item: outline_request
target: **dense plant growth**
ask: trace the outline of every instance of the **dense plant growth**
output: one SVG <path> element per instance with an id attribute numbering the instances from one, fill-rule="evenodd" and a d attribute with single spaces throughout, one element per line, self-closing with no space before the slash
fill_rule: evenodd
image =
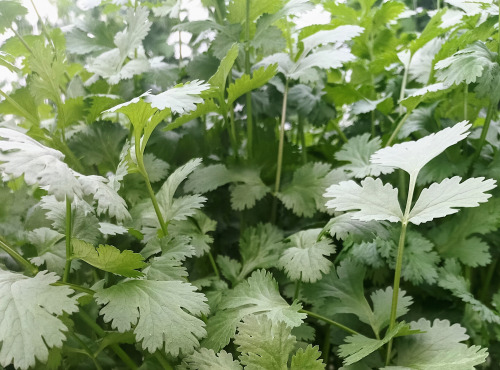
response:
<path id="1" fill-rule="evenodd" d="M 499 6 L 489 1 L 438 0 L 421 8 L 398 1 L 202 0 L 209 18 L 190 22 L 183 1 L 58 0 L 59 23 L 50 25 L 40 16 L 37 33 L 26 20 L 27 9 L 15 0 L 0 1 L 0 31 L 7 39 L 0 47 L 0 64 L 18 77 L 0 90 L 0 366 L 18 369 L 288 369 L 452 369 L 497 368 L 500 361 L 500 281 L 497 269 L 499 257 L 500 196 L 495 184 L 500 178 L 500 123 Z M 296 16 L 320 8 L 332 15 L 330 23 L 297 27 Z"/>

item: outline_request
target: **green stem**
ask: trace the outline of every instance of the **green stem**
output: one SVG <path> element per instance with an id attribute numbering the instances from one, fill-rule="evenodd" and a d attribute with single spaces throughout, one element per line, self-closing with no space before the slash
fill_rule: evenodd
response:
<path id="1" fill-rule="evenodd" d="M 398 248 L 394 278 L 393 291 L 389 328 L 388 331 L 392 330 L 396 323 L 400 281 L 403 261 L 403 256 L 406 232 L 415 188 L 417 174 L 410 174 L 408 196 L 402 222 L 402 226 L 398 244 Z M 386 366 L 388 366 L 390 361 L 392 349 L 392 340 L 390 340 L 387 347 L 386 362 Z"/>
<path id="2" fill-rule="evenodd" d="M 326 325 L 325 328 L 324 341 L 322 351 L 322 355 L 326 368 L 330 368 L 328 366 L 330 350 L 331 346 L 330 339 L 331 325 Z"/>
<path id="3" fill-rule="evenodd" d="M 28 51 L 30 54 L 34 55 L 33 51 L 30 46 L 26 43 L 24 39 L 15 29 L 11 27 L 10 30 L 14 31 L 13 32 L 23 45 Z"/>
<path id="4" fill-rule="evenodd" d="M 78 342 L 83 349 L 83 351 L 93 362 L 97 370 L 102 370 L 102 368 L 98 361 L 96 359 L 94 354 L 90 348 L 74 333 L 70 331 L 68 334 L 70 336 L 77 342 Z"/>
<path id="5" fill-rule="evenodd" d="M 390 146 L 395 139 L 397 135 L 401 129 L 404 123 L 412 112 L 412 110 L 408 110 L 406 114 L 402 117 L 397 126 L 391 135 L 385 146 Z"/>
<path id="6" fill-rule="evenodd" d="M 494 111 L 494 106 L 492 102 L 490 101 L 488 108 L 487 113 L 480 137 L 478 146 L 472 162 L 473 164 L 479 157 L 483 146 L 484 146 L 489 128 L 492 118 Z"/>
<path id="7" fill-rule="evenodd" d="M 409 67 L 411 60 L 411 55 L 407 65 L 404 66 L 404 73 L 401 87 L 400 96 L 400 102 L 403 100 L 404 99 L 407 81 L 409 69 Z M 403 105 L 400 103 L 399 110 L 399 114 L 402 115 L 403 115 Z"/>
<path id="8" fill-rule="evenodd" d="M 66 237 L 65 235 L 66 243 L 66 261 L 63 278 L 63 282 L 67 282 L 70 274 L 72 257 L 71 239 L 72 219 L 72 213 L 71 202 L 67 195 L 66 198 Z"/>
<path id="9" fill-rule="evenodd" d="M 285 86 L 283 98 L 281 120 L 279 132 L 279 142 L 277 162 L 277 166 L 275 182 L 274 193 L 275 197 L 273 201 L 272 216 L 272 220 L 274 224 L 276 219 L 277 205 L 277 198 L 276 196 L 280 189 L 281 174 L 282 170 L 283 154 L 284 143 L 285 127 L 287 106 L 288 86 L 289 82 L 287 78 Z"/>
<path id="10" fill-rule="evenodd" d="M 229 133 L 232 147 L 233 147 L 234 156 L 238 159 L 238 146 L 237 137 L 234 118 L 234 110 L 232 104 L 229 108 L 229 118 L 230 116 L 229 123 Z"/>
<path id="11" fill-rule="evenodd" d="M 337 327 L 351 334 L 355 335 L 359 335 L 359 333 L 352 329 L 337 322 L 327 318 L 321 315 L 302 309 L 298 311 L 306 314 L 309 316 L 325 322 L 329 324 Z"/>
<path id="12" fill-rule="evenodd" d="M 220 273 L 215 261 L 215 260 L 211 252 L 208 253 L 208 254 L 210 262 L 214 271 L 214 272 L 218 279 L 220 279 Z"/>
<path id="13" fill-rule="evenodd" d="M 42 30 L 42 32 L 45 36 L 49 42 L 49 43 L 54 51 L 56 50 L 55 45 L 52 39 L 49 34 L 44 22 L 39 13 L 37 9 L 33 0 L 30 0 L 33 7 L 41 24 Z"/>
<path id="14" fill-rule="evenodd" d="M 253 148 L 253 124 L 251 92 L 247 92 L 246 95 L 246 101 L 247 123 L 247 156 L 249 159 L 252 158 Z M 250 38 L 250 0 L 246 0 L 246 10 L 245 33 L 245 73 L 250 76 L 250 44 L 249 46 Z"/>
<path id="15" fill-rule="evenodd" d="M 298 121 L 298 128 L 300 141 L 301 147 L 302 160 L 303 164 L 307 164 L 307 150 L 305 137 L 304 126 L 304 121 L 303 117 L 299 114 Z"/>
<path id="16" fill-rule="evenodd" d="M 95 291 L 89 288 L 84 287 L 79 285 L 65 282 L 61 282 L 60 281 L 50 284 L 53 286 L 65 286 L 69 287 L 74 290 L 89 294 L 90 295 L 94 295 L 95 293 Z"/>
<path id="17" fill-rule="evenodd" d="M 4 241 L 2 237 L 0 237 L 0 248 L 4 250 L 6 252 L 24 268 L 25 270 L 29 271 L 32 275 L 36 275 L 38 272 L 38 268 L 23 257 L 15 250 L 11 247 Z"/>
<path id="18" fill-rule="evenodd" d="M 346 143 L 349 141 L 343 132 L 340 128 L 337 121 L 333 120 L 332 120 L 328 123 L 332 123 L 334 127 L 335 130 L 343 142 Z"/>
<path id="19" fill-rule="evenodd" d="M 467 83 L 464 82 L 464 116 L 464 120 L 467 120 L 468 114 L 468 87 Z"/>
<path id="20" fill-rule="evenodd" d="M 162 353 L 158 351 L 156 351 L 154 355 L 163 368 L 165 370 L 173 370 L 173 368 L 171 365 Z"/>
<path id="21" fill-rule="evenodd" d="M 137 370 L 139 368 L 132 359 L 128 355 L 119 345 L 120 344 L 115 343 L 110 345 L 110 347 L 129 369 L 133 370 Z M 81 310 L 77 313 L 83 321 L 100 337 L 105 337 L 106 333 L 85 311 Z"/>
<path id="22" fill-rule="evenodd" d="M 142 175 L 145 181 L 149 196 L 151 200 L 164 237 L 168 235 L 168 230 L 167 225 L 164 220 L 157 200 L 153 189 L 152 188 L 147 171 L 144 164 L 142 152 L 140 148 L 140 139 L 136 138 L 135 143 L 135 149 L 138 167 L 140 172 Z"/>
<path id="23" fill-rule="evenodd" d="M 493 275 L 496 270 L 497 262 L 498 264 L 498 259 L 495 259 L 488 267 L 486 274 L 486 276 L 482 281 L 481 286 L 482 284 L 482 289 L 480 294 L 480 298 L 483 302 L 487 300 L 488 294 L 490 290 L 490 286 Z"/>

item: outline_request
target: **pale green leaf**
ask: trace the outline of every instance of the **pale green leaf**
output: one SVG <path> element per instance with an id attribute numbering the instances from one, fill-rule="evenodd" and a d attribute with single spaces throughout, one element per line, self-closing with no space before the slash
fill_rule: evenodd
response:
<path id="1" fill-rule="evenodd" d="M 38 266 L 45 264 L 47 269 L 52 272 L 62 275 L 64 271 L 66 258 L 65 240 L 65 236 L 54 230 L 44 227 L 43 228 L 39 228 L 29 232 L 28 237 L 29 242 L 35 246 L 37 250 L 37 256 L 30 259 L 32 263 Z"/>
<path id="2" fill-rule="evenodd" d="M 144 165 L 148 174 L 149 179 L 152 183 L 160 181 L 166 177 L 168 173 L 169 164 L 162 160 L 158 158 L 152 153 L 146 153 L 144 156 Z"/>
<path id="3" fill-rule="evenodd" d="M 125 332 L 132 329 L 136 336 L 136 340 L 140 343 L 142 348 L 152 353 L 158 350 L 163 350 L 167 353 L 177 357 L 180 351 L 187 354 L 200 345 L 198 340 L 206 335 L 204 322 L 196 317 L 208 313 L 209 309 L 203 294 L 195 292 L 196 288 L 189 283 L 178 281 L 127 280 L 106 289 L 99 289 L 94 296 L 98 304 L 103 306 L 100 311 L 105 322 L 111 322 L 111 326 L 121 332 Z"/>
<path id="4" fill-rule="evenodd" d="M 200 257 L 209 251 L 210 247 L 213 242 L 213 238 L 209 233 L 216 231 L 217 222 L 211 219 L 202 212 L 198 210 L 191 216 L 185 220 L 178 221 L 174 220 L 168 225 L 169 232 L 178 235 L 185 235 L 191 238 L 190 244 L 195 248 L 195 256 Z"/>
<path id="5" fill-rule="evenodd" d="M 245 316 L 258 313 L 264 314 L 275 323 L 282 322 L 291 327 L 300 326 L 307 315 L 298 312 L 301 308 L 300 303 L 294 302 L 291 306 L 279 295 L 278 285 L 270 273 L 263 270 L 257 270 L 248 279 L 238 285 L 232 290 L 228 292 L 219 305 L 219 309 L 214 316 L 210 317 L 207 323 L 208 336 L 202 344 L 206 347 L 218 350 L 228 344 L 230 340 L 234 335 L 238 324 Z"/>
<path id="6" fill-rule="evenodd" d="M 402 169 L 415 178 L 424 165 L 441 153 L 447 148 L 464 139 L 468 136 L 471 125 L 466 121 L 462 121 L 451 127 L 446 128 L 436 133 L 424 137 L 416 141 L 405 142 L 381 149 L 371 156 L 371 161 L 376 164 L 389 167 L 394 167 Z"/>
<path id="7" fill-rule="evenodd" d="M 399 102 L 409 110 L 415 109 L 420 103 L 425 102 L 434 102 L 438 100 L 444 96 L 450 89 L 449 87 L 445 85 L 441 82 L 426 86 L 422 88 L 416 89 L 408 89 L 407 91 L 409 95 Z"/>
<path id="8" fill-rule="evenodd" d="M 163 110 L 169 108 L 172 112 L 181 114 L 188 113 L 196 109 L 196 104 L 202 103 L 203 99 L 199 96 L 202 92 L 210 88 L 209 84 L 205 84 L 201 81 L 196 80 L 177 86 L 159 94 L 155 95 L 148 95 L 145 97 L 145 101 L 151 103 L 151 107 Z"/>
<path id="9" fill-rule="evenodd" d="M 278 263 L 278 267 L 284 269 L 290 279 L 296 281 L 301 280 L 305 282 L 314 282 L 320 279 L 323 273 L 328 273 L 332 264 L 327 257 L 335 252 L 335 246 L 331 244 L 331 241 L 327 239 L 317 240 L 322 229 L 309 229 L 294 234 L 289 237 L 291 243 L 287 243 Z"/>
<path id="10" fill-rule="evenodd" d="M 435 183 L 421 192 L 420 196 L 410 212 L 409 221 L 417 225 L 430 221 L 435 218 L 443 217 L 458 212 L 458 207 L 475 207 L 482 203 L 486 202 L 492 195 L 484 193 L 496 187 L 496 181 L 490 179 L 486 180 L 482 177 L 478 178 L 471 178 L 460 183 L 461 178 L 457 176 L 450 179 L 446 179 L 439 183 Z"/>
<path id="11" fill-rule="evenodd" d="M 258 68 L 253 72 L 252 76 L 245 74 L 230 84 L 227 90 L 228 95 L 227 102 L 228 105 L 233 104 L 233 102 L 241 96 L 264 85 L 266 83 L 276 74 L 277 70 L 277 65 L 270 65 L 271 66 Z"/>
<path id="12" fill-rule="evenodd" d="M 332 237 L 337 237 L 338 239 L 345 240 L 351 237 L 354 241 L 358 242 L 362 240 L 372 240 L 379 235 L 382 238 L 388 238 L 389 234 L 385 222 L 370 221 L 366 222 L 352 219 L 350 213 L 345 213 L 331 219 L 325 227 L 324 230 L 328 231 Z"/>
<path id="13" fill-rule="evenodd" d="M 371 155 L 381 148 L 381 140 L 377 137 L 371 140 L 370 139 L 370 134 L 365 134 L 350 138 L 348 142 L 343 145 L 342 149 L 335 154 L 335 159 L 339 161 L 345 161 L 351 163 L 341 167 L 345 170 L 352 176 L 356 178 L 364 178 L 368 176 L 374 176 L 376 177 L 393 171 L 389 168 L 370 163 L 370 159 Z"/>
<path id="14" fill-rule="evenodd" d="M 23 16 L 27 14 L 27 9 L 17 1 L 5 0 L 0 3 L 0 34 L 4 33 L 6 29 L 9 29 L 14 21 L 15 21 L 17 17 Z"/>
<path id="15" fill-rule="evenodd" d="M 92 244 L 76 239 L 72 239 L 73 257 L 80 259 L 97 268 L 115 274 L 127 277 L 139 277 L 143 275 L 142 272 L 136 270 L 146 266 L 141 255 L 128 250 L 121 251 L 115 247 L 110 245 L 99 245 L 96 249 Z"/>
<path id="16" fill-rule="evenodd" d="M 238 332 L 235 337 L 235 343 L 239 352 L 241 353 L 240 360 L 247 370 L 259 370 L 263 369 L 270 370 L 286 370 L 289 356 L 293 350 L 296 341 L 295 337 L 291 334 L 291 328 L 282 322 L 274 322 L 264 315 L 247 315 L 238 326 Z"/>
<path id="17" fill-rule="evenodd" d="M 319 350 L 318 346 L 308 345 L 305 349 L 301 348 L 292 356 L 290 370 L 301 370 L 305 369 L 312 370 L 321 370 L 325 369 L 325 365 L 320 357 L 321 353 Z"/>
<path id="18" fill-rule="evenodd" d="M 379 221 L 386 220 L 392 222 L 398 222 L 403 219 L 403 215 L 398 200 L 398 190 L 394 188 L 389 184 L 384 185 L 380 179 L 374 179 L 369 177 L 361 181 L 361 186 L 351 180 L 349 181 L 343 181 L 337 185 L 333 185 L 329 187 L 324 195 L 327 198 L 334 198 L 326 202 L 326 207 L 334 209 L 338 211 L 353 211 L 348 214 L 354 219 L 362 221 Z"/>
<path id="19" fill-rule="evenodd" d="M 323 163 L 314 163 L 310 162 L 295 170 L 291 183 L 285 184 L 277 195 L 280 200 L 282 201 L 286 208 L 291 209 L 297 216 L 312 217 L 318 210 L 325 211 L 323 195 L 328 186 L 345 178 L 343 171 L 337 170 L 332 170 L 330 165 Z"/>
<path id="20" fill-rule="evenodd" d="M 179 369 L 194 370 L 242 370 L 242 368 L 238 361 L 234 360 L 231 354 L 223 350 L 216 354 L 212 349 L 200 348 L 192 354 L 183 359 L 183 362 Z"/>
<path id="21" fill-rule="evenodd" d="M 234 283 L 238 282 L 238 277 L 241 271 L 242 266 L 240 262 L 227 256 L 219 255 L 217 257 L 217 263 L 223 276 L 227 279 Z"/>
<path id="22" fill-rule="evenodd" d="M 231 47 L 224 58 L 222 59 L 218 68 L 215 74 L 208 80 L 208 84 L 213 87 L 218 89 L 220 93 L 224 93 L 226 85 L 226 81 L 238 56 L 239 50 L 239 45 L 236 43 L 231 46 Z"/>
<path id="23" fill-rule="evenodd" d="M 466 280 L 462 275 L 462 271 L 458 263 L 454 260 L 446 260 L 444 267 L 440 269 L 438 285 L 445 289 L 449 290 L 456 297 L 460 299 L 465 303 L 470 305 L 473 311 L 477 312 L 481 320 L 488 323 L 500 324 L 500 314 L 496 311 L 494 311 L 474 297 Z"/>
<path id="24" fill-rule="evenodd" d="M 407 337 L 400 338 L 397 342 L 396 346 L 397 350 L 397 356 L 395 360 L 395 365 L 417 370 L 432 370 L 436 369 L 445 370 L 474 370 L 474 366 L 484 363 L 488 355 L 487 349 L 476 346 L 469 347 L 461 342 L 466 340 L 470 337 L 465 334 L 466 330 L 458 324 L 450 325 L 449 320 L 440 320 L 436 319 L 433 323 L 424 319 L 420 319 L 419 321 L 410 323 L 411 329 L 416 330 L 421 330 L 423 333 Z"/>
<path id="25" fill-rule="evenodd" d="M 252 22 L 265 13 L 271 14 L 277 12 L 281 8 L 283 4 L 283 0 L 275 0 L 271 1 L 265 0 L 250 0 L 249 5 L 249 21 Z M 228 12 L 227 19 L 232 23 L 238 23 L 243 24 L 246 20 L 246 0 L 231 0 L 228 6 Z"/>
<path id="26" fill-rule="evenodd" d="M 2 320 L 0 320 L 0 364 L 6 367 L 11 363 L 16 368 L 24 370 L 34 366 L 36 359 L 43 363 L 47 362 L 49 353 L 48 349 L 62 347 L 68 327 L 58 318 L 65 313 L 69 314 L 78 311 L 77 300 L 69 297 L 74 291 L 65 286 L 51 286 L 60 279 L 57 275 L 44 271 L 39 273 L 32 279 L 21 274 L 0 270 L 0 312 L 2 312 Z"/>

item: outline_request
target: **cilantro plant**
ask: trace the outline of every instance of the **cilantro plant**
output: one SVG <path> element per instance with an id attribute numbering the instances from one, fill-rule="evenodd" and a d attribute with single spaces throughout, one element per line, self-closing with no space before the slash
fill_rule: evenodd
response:
<path id="1" fill-rule="evenodd" d="M 376 369 L 493 369 L 500 361 L 500 293 L 497 246 L 500 234 L 499 167 L 499 16 L 497 3 L 456 1 L 416 3 L 399 1 L 209 0 L 201 2 L 84 0 L 51 2 L 59 20 L 54 25 L 46 20 L 38 2 L 0 1 L 0 75 L 10 77 L 0 83 L 0 366 L 9 369 Z M 303 23 L 312 13 L 315 21 Z"/>

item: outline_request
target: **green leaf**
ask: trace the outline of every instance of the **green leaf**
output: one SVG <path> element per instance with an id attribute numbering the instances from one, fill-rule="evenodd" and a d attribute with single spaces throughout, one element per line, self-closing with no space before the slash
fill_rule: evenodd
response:
<path id="1" fill-rule="evenodd" d="M 283 185 L 281 191 L 277 194 L 278 198 L 282 201 L 286 208 L 292 210 L 297 216 L 312 217 L 318 210 L 325 211 L 323 195 L 327 187 L 333 183 L 336 183 L 343 178 L 343 172 L 338 170 L 332 170 L 330 164 L 320 163 L 307 163 L 295 171 L 291 183 Z"/>
<path id="2" fill-rule="evenodd" d="M 349 162 L 351 163 L 341 167 L 355 178 L 364 178 L 368 176 L 374 176 L 376 177 L 393 171 L 389 168 L 370 163 L 370 156 L 381 148 L 381 140 L 377 137 L 371 140 L 370 139 L 370 134 L 364 134 L 350 138 L 348 142 L 343 145 L 342 149 L 335 154 L 335 160 Z"/>
<path id="3" fill-rule="evenodd" d="M 205 347 L 218 350 L 228 344 L 230 340 L 234 335 L 239 322 L 248 315 L 259 313 L 265 315 L 274 323 L 282 322 L 291 327 L 296 327 L 301 325 L 307 315 L 297 312 L 302 308 L 298 302 L 294 302 L 291 306 L 280 296 L 277 283 L 269 272 L 262 270 L 257 270 L 248 279 L 238 285 L 232 290 L 228 292 L 219 305 L 219 309 L 214 316 L 210 317 L 207 323 L 208 337 L 201 343 Z"/>
<path id="4" fill-rule="evenodd" d="M 179 369 L 194 370 L 241 370 L 243 369 L 239 363 L 233 359 L 232 355 L 223 350 L 216 354 L 212 349 L 201 348 L 183 359 L 183 363 Z"/>
<path id="5" fill-rule="evenodd" d="M 497 53 L 491 52 L 483 42 L 477 41 L 466 48 L 457 52 L 450 57 L 440 61 L 435 64 L 436 74 L 436 78 L 448 85 L 459 85 L 465 82 L 466 84 L 477 83 L 474 89 L 480 98 L 485 97 L 496 103 L 500 98 L 500 90 L 499 86 L 500 78 L 500 67 L 497 61 Z"/>
<path id="6" fill-rule="evenodd" d="M 422 88 L 414 90 L 407 90 L 411 93 L 407 97 L 399 102 L 409 110 L 415 109 L 420 103 L 427 102 L 434 102 L 441 99 L 445 95 L 449 92 L 450 88 L 443 84 L 444 83 L 439 82 L 431 85 L 426 86 Z"/>
<path id="7" fill-rule="evenodd" d="M 144 156 L 144 165 L 148 174 L 149 179 L 152 183 L 160 181 L 166 177 L 168 173 L 169 164 L 162 160 L 158 158 L 152 153 L 146 153 Z"/>
<path id="8" fill-rule="evenodd" d="M 64 243 L 65 235 L 53 230 L 45 227 L 41 227 L 29 232 L 28 237 L 29 242 L 35 246 L 37 250 L 37 256 L 30 259 L 31 262 L 38 266 L 46 265 L 47 270 L 62 275 L 65 267 L 66 256 L 65 241 Z"/>
<path id="9" fill-rule="evenodd" d="M 356 242 L 364 240 L 373 240 L 376 236 L 380 236 L 382 238 L 388 238 L 389 234 L 385 222 L 370 221 L 366 222 L 352 219 L 350 213 L 345 213 L 331 219 L 323 229 L 328 231 L 332 237 L 336 237 L 343 240 L 351 238 Z"/>
<path id="10" fill-rule="evenodd" d="M 251 77 L 249 75 L 245 74 L 230 84 L 227 90 L 228 96 L 227 100 L 227 104 L 230 105 L 237 99 L 241 96 L 264 85 L 276 74 L 277 70 L 277 65 L 271 65 L 267 67 L 262 67 L 254 71 Z"/>
<path id="11" fill-rule="evenodd" d="M 389 184 L 384 185 L 380 179 L 374 179 L 369 177 L 361 181 L 361 187 L 353 181 L 343 181 L 337 185 L 333 185 L 328 188 L 324 196 L 328 198 L 334 198 L 326 203 L 326 208 L 333 208 L 338 211 L 353 211 L 348 213 L 353 219 L 363 221 L 379 221 L 386 220 L 392 222 L 398 222 L 402 220 L 403 216 L 398 199 L 398 190 L 394 188 Z"/>
<path id="12" fill-rule="evenodd" d="M 27 14 L 28 10 L 17 1 L 13 1 L 5 0 L 0 3 L 0 34 L 5 33 L 6 29 L 10 28 L 12 24 L 16 19 L 18 17 L 23 16 Z"/>
<path id="13" fill-rule="evenodd" d="M 197 105 L 196 109 L 175 119 L 172 123 L 169 124 L 165 127 L 165 131 L 169 131 L 179 127 L 186 123 L 191 121 L 199 117 L 201 117 L 213 112 L 219 112 L 220 109 L 212 99 L 206 99 L 204 102 Z"/>
<path id="14" fill-rule="evenodd" d="M 278 263 L 279 256 L 283 246 L 282 242 L 284 233 L 275 226 L 271 224 L 264 224 L 260 223 L 255 227 L 250 227 L 244 230 L 239 242 L 239 249 L 242 261 L 242 269 L 239 276 L 240 280 L 244 278 L 255 269 L 260 268 L 270 268 Z"/>
<path id="15" fill-rule="evenodd" d="M 409 216 L 409 221 L 417 225 L 430 221 L 435 218 L 443 217 L 458 212 L 458 207 L 476 207 L 481 203 L 486 202 L 492 195 L 484 193 L 496 187 L 496 181 L 490 179 L 486 180 L 483 178 L 471 178 L 460 183 L 461 178 L 457 176 L 450 179 L 446 179 L 439 183 L 435 183 L 422 191 L 417 201 L 411 210 Z"/>
<path id="16" fill-rule="evenodd" d="M 209 84 L 205 84 L 201 81 L 195 80 L 182 85 L 178 85 L 175 87 L 157 95 L 146 95 L 145 101 L 151 103 L 152 108 L 157 108 L 161 110 L 169 108 L 172 112 L 181 114 L 188 113 L 196 109 L 196 104 L 204 102 L 203 100 L 199 95 L 204 91 L 210 88 Z"/>
<path id="17" fill-rule="evenodd" d="M 462 271 L 458 263 L 454 260 L 448 259 L 440 270 L 438 284 L 441 287 L 450 291 L 456 297 L 460 299 L 465 303 L 470 305 L 473 311 L 477 312 L 481 320 L 488 323 L 500 324 L 500 314 L 496 311 L 494 311 L 481 302 L 480 300 L 476 299 L 470 291 L 470 287 L 466 280 L 462 275 Z"/>
<path id="18" fill-rule="evenodd" d="M 305 282 L 314 282 L 321 279 L 322 273 L 328 273 L 332 264 L 327 257 L 335 252 L 335 247 L 328 239 L 318 240 L 321 229 L 308 229 L 289 236 L 290 243 L 287 244 L 278 262 L 278 266 L 285 271 L 290 279 L 294 281 L 301 280 Z"/>
<path id="19" fill-rule="evenodd" d="M 96 248 L 91 244 L 81 240 L 72 239 L 73 257 L 80 259 L 97 268 L 115 274 L 127 277 L 139 277 L 143 275 L 143 273 L 137 270 L 146 266 L 142 256 L 129 250 L 121 251 L 115 247 L 110 245 L 100 245 Z"/>
<path id="20" fill-rule="evenodd" d="M 275 0 L 271 1 L 263 0 L 250 0 L 249 7 L 249 21 L 252 22 L 265 13 L 271 14 L 277 12 L 283 5 L 283 0 Z M 239 23 L 243 24 L 246 20 L 246 0 L 231 0 L 228 6 L 228 10 L 227 19 L 232 23 Z"/>
<path id="21" fill-rule="evenodd" d="M 191 244 L 195 249 L 195 256 L 200 257 L 209 251 L 213 242 L 213 238 L 209 233 L 216 231 L 217 222 L 211 219 L 202 212 L 197 210 L 193 215 L 186 220 L 176 221 L 171 221 L 167 229 L 174 234 L 185 235 L 191 238 Z"/>
<path id="22" fill-rule="evenodd" d="M 239 45 L 236 43 L 234 43 L 229 50 L 226 55 L 221 61 L 219 66 L 215 74 L 208 80 L 208 84 L 213 87 L 218 89 L 220 93 L 224 93 L 226 85 L 226 81 L 228 76 L 232 69 L 233 65 L 236 60 L 238 56 L 239 50 Z"/>
<path id="23" fill-rule="evenodd" d="M 319 350 L 318 346 L 308 345 L 305 349 L 301 348 L 292 356 L 290 370 L 300 370 L 304 369 L 313 370 L 325 370 L 325 365 L 320 357 L 321 353 Z"/>
<path id="24" fill-rule="evenodd" d="M 247 315 L 238 326 L 238 332 L 235 337 L 235 343 L 239 352 L 241 353 L 240 362 L 245 365 L 245 369 L 252 370 L 266 369 L 267 370 L 283 370 L 287 369 L 288 358 L 293 350 L 296 341 L 295 337 L 291 334 L 291 328 L 282 322 L 275 323 L 264 315 Z"/>
<path id="25" fill-rule="evenodd" d="M 423 333 L 407 337 L 400 338 L 396 343 L 397 353 L 395 365 L 411 369 L 423 370 L 440 369 L 473 370 L 475 366 L 484 363 L 488 355 L 487 349 L 476 346 L 469 347 L 461 342 L 466 340 L 470 337 L 465 334 L 466 330 L 458 324 L 450 325 L 449 320 L 440 320 L 436 319 L 433 323 L 424 319 L 420 319 L 419 321 L 410 323 L 411 329 L 423 331 Z M 392 367 L 387 367 L 383 369 L 389 369 Z"/>
<path id="26" fill-rule="evenodd" d="M 405 142 L 381 149 L 371 156 L 371 162 L 383 166 L 401 168 L 415 178 L 424 165 L 441 153 L 447 148 L 464 139 L 471 133 L 468 131 L 471 126 L 467 121 L 462 121 L 451 127 L 446 128 L 436 133 L 424 137 L 416 141 Z"/>
<path id="27" fill-rule="evenodd" d="M 189 353 L 195 348 L 199 346 L 199 339 L 206 335 L 204 322 L 196 317 L 203 314 L 208 314 L 209 309 L 204 294 L 195 292 L 196 288 L 189 283 L 176 281 L 128 280 L 117 284 L 107 289 L 98 289 L 95 295 L 96 302 L 103 306 L 100 311 L 105 322 L 111 322 L 112 327 L 122 333 L 132 329 L 142 348 L 152 353 L 160 349 L 176 357 L 180 351 Z"/>
<path id="28" fill-rule="evenodd" d="M 386 344 L 395 337 L 399 335 L 406 335 L 411 334 L 410 327 L 405 322 L 400 322 L 393 328 L 386 333 L 383 339 L 372 339 L 361 334 L 351 335 L 345 339 L 346 344 L 339 345 L 339 355 L 344 358 L 344 365 L 347 366 L 355 363 L 359 361 L 377 350 Z"/>
<path id="29" fill-rule="evenodd" d="M 21 274 L 0 270 L 0 312 L 2 312 L 2 319 L 0 323 L 0 365 L 7 367 L 10 363 L 16 368 L 25 370 L 35 365 L 36 359 L 44 364 L 48 359 L 49 353 L 48 348 L 61 348 L 66 338 L 64 332 L 68 331 L 66 324 L 61 321 L 60 317 L 65 313 L 69 314 L 78 311 L 77 300 L 68 296 L 74 292 L 69 287 L 51 286 L 60 278 L 55 274 L 44 271 L 38 273 L 34 278 L 29 278 Z"/>

